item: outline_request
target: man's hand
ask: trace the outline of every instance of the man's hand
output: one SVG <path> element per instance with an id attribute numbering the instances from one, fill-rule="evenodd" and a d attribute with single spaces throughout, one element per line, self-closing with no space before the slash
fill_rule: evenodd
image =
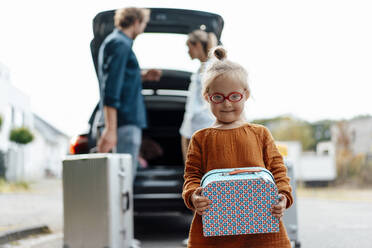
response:
<path id="1" fill-rule="evenodd" d="M 273 206 L 271 210 L 273 216 L 279 218 L 280 222 L 281 221 L 284 214 L 285 208 L 286 210 L 287 199 L 284 194 L 279 194 L 279 202 L 278 204 Z"/>
<path id="2" fill-rule="evenodd" d="M 212 201 L 208 199 L 208 198 L 201 195 L 202 189 L 202 187 L 198 187 L 191 196 L 191 200 L 195 209 L 196 212 L 200 215 L 201 215 L 205 214 L 205 210 L 206 210 L 209 208 L 212 203 Z"/>
<path id="3" fill-rule="evenodd" d="M 162 71 L 160 70 L 154 69 L 150 69 L 148 70 L 144 70 L 141 72 L 142 80 L 143 81 L 159 81 L 162 74 Z"/>
<path id="4" fill-rule="evenodd" d="M 104 111 L 105 127 L 99 140 L 97 140 L 97 152 L 101 153 L 105 153 L 109 152 L 116 146 L 117 142 L 117 111 L 115 108 L 108 106 L 104 106 L 103 113 Z"/>
<path id="5" fill-rule="evenodd" d="M 97 144 L 97 149 L 99 153 L 105 153 L 109 152 L 116 146 L 117 142 L 117 134 L 116 130 L 112 129 L 107 129 L 106 127 L 103 131 L 101 136 Z"/>

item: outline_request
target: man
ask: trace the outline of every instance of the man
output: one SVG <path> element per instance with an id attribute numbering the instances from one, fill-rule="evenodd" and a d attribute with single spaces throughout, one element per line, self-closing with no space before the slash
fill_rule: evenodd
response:
<path id="1" fill-rule="evenodd" d="M 98 141 L 97 146 L 98 152 L 106 153 L 110 151 L 116 146 L 118 153 L 128 153 L 132 155 L 133 165 L 133 175 L 135 178 L 138 162 L 138 156 L 142 135 L 142 129 L 147 126 L 145 107 L 143 97 L 141 93 L 142 87 L 142 80 L 147 81 L 159 81 L 162 72 L 158 70 L 149 70 L 141 72 L 138 62 L 132 48 L 133 41 L 137 36 L 143 32 L 149 20 L 150 12 L 148 9 L 133 8 L 124 8 L 116 11 L 114 18 L 115 28 L 112 33 L 107 36 L 100 48 L 98 58 L 98 74 L 100 86 L 100 92 L 101 96 L 100 107 L 103 112 L 105 126 L 101 136 Z"/>

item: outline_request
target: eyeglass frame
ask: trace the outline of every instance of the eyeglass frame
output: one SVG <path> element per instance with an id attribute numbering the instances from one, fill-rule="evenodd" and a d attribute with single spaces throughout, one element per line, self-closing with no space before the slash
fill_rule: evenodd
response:
<path id="1" fill-rule="evenodd" d="M 242 100 L 244 96 L 242 93 L 238 92 L 233 92 L 229 93 L 226 97 L 224 94 L 217 92 L 209 96 L 210 101 L 214 103 L 214 104 L 218 104 L 222 103 L 226 100 L 228 100 L 230 102 L 234 103 L 238 102 Z M 216 102 L 213 100 L 212 99 L 213 95 L 214 97 L 215 95 L 219 95 L 223 97 L 223 100 L 220 102 Z M 234 94 L 238 94 L 240 95 L 240 99 L 235 101 L 230 100 L 229 97 Z"/>

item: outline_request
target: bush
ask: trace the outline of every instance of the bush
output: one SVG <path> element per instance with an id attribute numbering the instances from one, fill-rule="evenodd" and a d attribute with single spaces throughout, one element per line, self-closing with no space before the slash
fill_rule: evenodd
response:
<path id="1" fill-rule="evenodd" d="M 339 184 L 350 183 L 354 185 L 363 186 L 367 186 L 372 185 L 372 160 L 368 159 L 368 157 L 364 154 L 359 154 L 355 155 L 350 152 L 344 150 L 338 153 L 337 160 L 337 180 Z"/>
<path id="2" fill-rule="evenodd" d="M 0 114 L 0 128 L 1 130 L 2 123 L 3 119 L 2 121 L 2 116 Z"/>
<path id="3" fill-rule="evenodd" d="M 372 161 L 367 161 L 364 166 L 362 171 L 361 178 L 362 182 L 367 185 L 372 185 Z"/>
<path id="4" fill-rule="evenodd" d="M 10 141 L 15 142 L 15 143 L 24 145 L 30 143 L 34 138 L 34 136 L 29 129 L 25 127 L 20 127 L 22 128 L 15 128 L 11 130 L 10 135 Z"/>

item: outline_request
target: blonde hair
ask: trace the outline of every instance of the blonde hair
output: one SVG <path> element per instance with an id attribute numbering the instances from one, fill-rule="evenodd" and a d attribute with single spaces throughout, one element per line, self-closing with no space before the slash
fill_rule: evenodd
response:
<path id="1" fill-rule="evenodd" d="M 210 32 L 208 33 L 202 30 L 194 30 L 194 31 L 188 34 L 188 38 L 187 43 L 194 45 L 198 42 L 201 43 L 203 50 L 205 53 L 207 56 L 211 48 L 215 47 L 218 43 L 216 35 L 212 32 Z"/>
<path id="2" fill-rule="evenodd" d="M 209 56 L 212 62 L 209 65 L 204 72 L 202 81 L 203 85 L 202 94 L 204 95 L 208 94 L 210 84 L 219 77 L 227 77 L 239 81 L 242 85 L 243 88 L 247 90 L 250 96 L 250 89 L 248 83 L 248 74 L 246 70 L 242 66 L 237 63 L 227 60 L 227 52 L 222 46 L 218 46 L 210 51 Z"/>
<path id="3" fill-rule="evenodd" d="M 150 15 L 150 11 L 149 9 L 130 7 L 126 8 L 124 8 L 116 10 L 114 18 L 114 23 L 115 27 L 120 28 L 127 28 L 133 25 L 137 20 L 141 23 L 146 19 L 149 19 Z"/>

